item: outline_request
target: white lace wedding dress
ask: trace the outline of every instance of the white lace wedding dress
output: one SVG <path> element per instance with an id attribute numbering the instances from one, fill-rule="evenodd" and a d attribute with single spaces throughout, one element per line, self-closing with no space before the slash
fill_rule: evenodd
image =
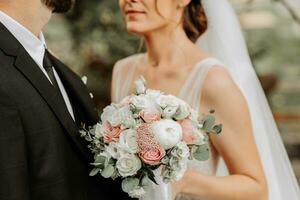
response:
<path id="1" fill-rule="evenodd" d="M 201 86 L 208 70 L 215 64 L 219 64 L 228 70 L 237 86 L 239 87 L 247 102 L 251 116 L 253 132 L 256 143 L 266 176 L 268 185 L 269 200 L 296 200 L 300 199 L 300 190 L 287 154 L 267 100 L 260 83 L 253 68 L 247 49 L 239 23 L 234 11 L 227 0 L 201 0 L 208 22 L 208 30 L 198 39 L 197 46 L 202 49 L 210 55 L 218 59 L 209 58 L 197 63 L 185 83 L 180 92 L 179 97 L 186 101 L 195 109 L 199 109 L 201 90 Z M 114 100 L 117 101 L 129 94 L 135 78 L 138 78 L 136 71 L 136 65 L 133 64 L 129 69 L 118 69 L 119 72 L 114 82 L 115 89 Z M 201 163 L 191 162 L 189 167 L 211 175 L 227 175 L 227 169 L 222 159 L 218 162 L 218 156 L 212 147 L 211 152 L 211 156 L 209 160 Z M 143 200 L 170 200 L 170 188 L 165 183 L 158 186 L 153 186 L 149 188 L 149 195 Z M 223 61 L 220 64 L 219 60 Z"/>
<path id="2" fill-rule="evenodd" d="M 194 109 L 199 111 L 200 106 L 201 88 L 205 79 L 207 73 L 210 68 L 216 65 L 222 66 L 221 62 L 214 58 L 207 58 L 203 60 L 194 65 L 194 66 L 184 83 L 179 93 L 178 97 L 184 100 Z M 137 62 L 129 68 L 130 69 L 121 66 L 123 65 L 115 66 L 119 68 L 114 80 L 113 84 L 115 87 L 114 89 L 115 93 L 113 96 L 115 97 L 114 101 L 118 102 L 126 96 L 130 94 L 130 90 L 135 81 L 139 76 L 136 69 L 137 65 Z M 200 172 L 209 175 L 214 175 L 216 174 L 219 157 L 217 152 L 210 143 L 210 158 L 206 161 L 201 162 L 199 161 L 189 161 L 189 168 Z M 159 185 L 151 184 L 147 187 L 147 195 L 141 199 L 143 200 L 171 200 L 171 191 L 169 185 L 165 184 L 157 177 L 156 178 L 158 181 Z"/>

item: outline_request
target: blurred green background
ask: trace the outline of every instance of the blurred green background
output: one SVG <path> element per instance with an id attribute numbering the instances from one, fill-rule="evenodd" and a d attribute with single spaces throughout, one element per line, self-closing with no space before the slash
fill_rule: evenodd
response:
<path id="1" fill-rule="evenodd" d="M 268 98 L 298 179 L 300 181 L 300 0 L 230 0 L 238 15 L 245 35 L 252 60 Z M 66 15 L 55 15 L 44 30 L 48 47 L 62 60 L 80 75 L 88 76 L 88 87 L 93 94 L 95 102 L 100 109 L 110 103 L 110 86 L 112 67 L 117 60 L 137 52 L 139 47 L 139 38 L 126 32 L 122 18 L 119 11 L 117 0 L 77 0 L 76 5 L 72 11 Z"/>

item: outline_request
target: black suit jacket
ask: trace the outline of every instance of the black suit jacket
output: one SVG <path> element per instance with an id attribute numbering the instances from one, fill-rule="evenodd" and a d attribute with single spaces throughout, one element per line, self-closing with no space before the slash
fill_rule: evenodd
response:
<path id="1" fill-rule="evenodd" d="M 91 126 L 96 123 L 98 118 L 87 90 L 81 79 L 56 58 L 51 56 L 55 68 L 61 79 L 69 97 L 75 113 L 77 125 L 72 119 L 63 101 L 37 65 L 22 46 L 0 22 L 0 200 L 84 200 L 129 199 L 126 194 L 122 192 L 119 182 L 99 177 L 88 177 L 92 157 L 83 139 L 78 132 L 79 124 L 84 123 Z"/>

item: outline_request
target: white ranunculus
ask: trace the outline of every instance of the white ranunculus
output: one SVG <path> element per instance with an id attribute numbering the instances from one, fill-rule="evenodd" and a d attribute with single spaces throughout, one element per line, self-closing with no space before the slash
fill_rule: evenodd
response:
<path id="1" fill-rule="evenodd" d="M 168 119 L 172 119 L 176 113 L 178 108 L 179 107 L 174 107 L 168 106 L 161 112 L 163 112 L 162 115 L 162 117 Z"/>
<path id="2" fill-rule="evenodd" d="M 178 100 L 177 98 L 171 95 L 160 95 L 157 99 L 156 97 L 156 101 L 159 106 L 164 109 L 164 108 L 169 107 L 173 107 L 177 109 L 179 105 Z"/>
<path id="3" fill-rule="evenodd" d="M 141 78 L 136 81 L 135 80 L 136 92 L 138 95 L 143 94 L 145 93 L 146 89 L 145 84 L 146 82 L 144 78 L 145 77 L 141 77 Z"/>
<path id="4" fill-rule="evenodd" d="M 109 145 L 105 146 L 105 150 L 107 157 L 111 157 L 115 159 L 117 159 L 119 156 L 118 148 L 118 144 L 115 142 L 111 142 Z"/>
<path id="5" fill-rule="evenodd" d="M 116 166 L 119 172 L 122 177 L 126 177 L 135 175 L 141 167 L 142 164 L 141 161 L 136 155 L 132 154 L 121 154 L 120 157 L 116 163 Z"/>
<path id="6" fill-rule="evenodd" d="M 181 141 L 182 142 L 179 142 L 176 146 L 176 151 L 177 155 L 181 158 L 188 158 L 190 154 L 190 150 L 186 143 Z"/>
<path id="7" fill-rule="evenodd" d="M 128 193 L 131 198 L 138 198 L 138 199 L 142 197 L 145 193 L 145 191 L 143 187 L 138 187 Z"/>
<path id="8" fill-rule="evenodd" d="M 180 167 L 179 163 L 180 159 L 180 158 L 176 156 L 172 156 L 169 161 L 169 165 L 173 168 L 171 169 L 176 169 Z"/>
<path id="9" fill-rule="evenodd" d="M 153 107 L 153 105 L 150 100 L 150 99 L 145 96 L 145 95 L 141 95 L 137 96 L 133 96 L 131 99 L 131 104 L 138 110 L 148 109 Z"/>
<path id="10" fill-rule="evenodd" d="M 173 174 L 172 178 L 176 181 L 179 181 L 184 175 L 187 169 L 187 164 L 185 163 L 180 164 L 180 167 L 175 170 L 174 170 L 172 174 Z"/>
<path id="11" fill-rule="evenodd" d="M 179 108 L 178 108 L 176 113 L 175 115 L 175 119 L 178 120 L 182 120 L 188 117 L 190 114 L 189 106 L 183 101 L 181 100 L 179 104 Z"/>
<path id="12" fill-rule="evenodd" d="M 162 119 L 164 120 L 157 121 L 152 124 L 152 127 L 153 133 L 160 146 L 165 149 L 169 149 L 173 147 L 179 142 L 181 141 L 182 137 L 182 129 L 180 125 L 176 122 L 172 120 L 166 119 Z"/>
<path id="13" fill-rule="evenodd" d="M 131 153 L 137 153 L 138 151 L 138 147 L 136 135 L 136 131 L 132 129 L 128 129 L 122 132 L 121 132 L 119 140 L 119 147 L 122 149 Z"/>

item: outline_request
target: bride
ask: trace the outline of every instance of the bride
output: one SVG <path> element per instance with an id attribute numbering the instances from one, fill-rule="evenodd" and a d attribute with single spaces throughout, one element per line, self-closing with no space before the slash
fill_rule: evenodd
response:
<path id="1" fill-rule="evenodd" d="M 299 189 L 289 161 L 265 97 L 252 67 L 237 20 L 227 0 L 119 0 L 119 5 L 124 16 L 128 32 L 141 36 L 145 42 L 147 52 L 131 56 L 117 62 L 114 68 L 112 87 L 112 101 L 119 101 L 133 91 L 134 81 L 141 75 L 146 78 L 148 87 L 159 90 L 180 97 L 201 113 L 206 113 L 211 109 L 217 110 L 215 115 L 219 123 L 224 124 L 223 132 L 219 135 L 210 135 L 210 160 L 203 162 L 194 161 L 189 162 L 189 169 L 181 181 L 169 185 L 163 184 L 149 186 L 148 195 L 144 199 L 167 200 L 176 198 L 181 199 L 216 199 L 229 200 L 233 199 L 250 200 L 283 200 L 287 199 L 294 200 L 299 199 Z"/>

